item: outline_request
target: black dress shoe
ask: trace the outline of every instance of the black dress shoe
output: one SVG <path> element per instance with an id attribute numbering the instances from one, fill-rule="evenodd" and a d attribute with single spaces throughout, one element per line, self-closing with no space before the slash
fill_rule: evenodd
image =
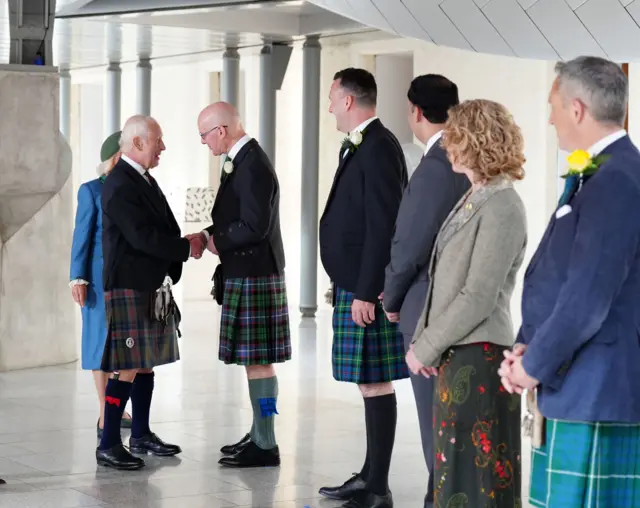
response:
<path id="1" fill-rule="evenodd" d="M 239 442 L 231 445 L 226 445 L 221 448 L 220 452 L 225 455 L 235 455 L 245 447 L 246 447 L 251 440 L 250 434 L 246 434 Z"/>
<path id="2" fill-rule="evenodd" d="M 364 490 L 360 490 L 346 503 L 340 508 L 393 508 L 393 500 L 390 492 L 383 496 Z"/>
<path id="3" fill-rule="evenodd" d="M 6 481 L 2 479 L 0 479 L 0 485 L 5 484 L 6 484 Z"/>
<path id="4" fill-rule="evenodd" d="M 123 445 L 120 443 L 107 450 L 96 449 L 96 455 L 97 463 L 102 466 L 109 467 L 119 470 L 138 470 L 145 466 L 145 463 L 142 459 L 135 457 L 125 449 Z"/>
<path id="5" fill-rule="evenodd" d="M 327 498 L 337 500 L 348 500 L 352 498 L 356 492 L 363 490 L 365 487 L 366 483 L 357 473 L 353 476 L 342 485 L 337 487 L 323 487 L 319 490 L 319 494 Z"/>
<path id="6" fill-rule="evenodd" d="M 174 456 L 182 452 L 181 448 L 177 445 L 170 444 L 163 442 L 155 433 L 151 433 L 141 438 L 136 438 L 130 437 L 129 446 L 131 453 L 140 454 L 147 454 L 164 457 Z"/>
<path id="7" fill-rule="evenodd" d="M 227 467 L 236 468 L 269 467 L 275 467 L 280 465 L 279 447 L 277 446 L 269 450 L 262 449 L 251 441 L 236 454 L 232 456 L 224 457 L 219 460 L 219 464 Z"/>

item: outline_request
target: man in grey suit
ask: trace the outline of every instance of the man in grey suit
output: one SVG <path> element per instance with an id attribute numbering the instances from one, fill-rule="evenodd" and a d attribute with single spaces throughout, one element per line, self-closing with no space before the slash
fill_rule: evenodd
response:
<path id="1" fill-rule="evenodd" d="M 409 123 L 414 134 L 426 147 L 425 153 L 404 192 L 396 222 L 396 227 L 391 247 L 391 259 L 386 271 L 383 301 L 385 311 L 390 321 L 399 322 L 399 329 L 404 334 L 405 349 L 409 348 L 418 320 L 424 307 L 428 286 L 428 267 L 434 242 L 443 223 L 455 205 L 470 187 L 469 180 L 462 174 L 454 173 L 440 141 L 443 126 L 448 116 L 448 110 L 459 102 L 457 86 L 444 76 L 430 74 L 417 77 L 412 82 L 408 92 L 409 112 Z M 428 469 L 432 473 L 434 461 L 432 417 L 433 380 L 421 375 L 412 375 L 411 379 L 418 412 L 423 450 Z M 433 473 L 431 475 L 424 506 L 429 508 L 433 506 Z"/>

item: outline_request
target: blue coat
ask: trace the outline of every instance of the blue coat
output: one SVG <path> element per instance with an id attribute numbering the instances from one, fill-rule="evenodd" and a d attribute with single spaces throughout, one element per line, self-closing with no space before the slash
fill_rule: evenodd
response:
<path id="1" fill-rule="evenodd" d="M 102 247 L 102 212 L 101 203 L 102 183 L 100 179 L 95 179 L 81 185 L 78 192 L 78 201 L 73 238 L 71 257 L 70 280 L 81 279 L 89 282 L 85 305 L 82 309 L 82 368 L 89 370 L 100 370 L 106 338 L 106 323 L 102 271 L 103 264 Z"/>
<path id="2" fill-rule="evenodd" d="M 529 345 L 522 361 L 525 371 L 540 382 L 540 409 L 544 416 L 560 420 L 640 423 L 640 262 L 640 154 L 628 137 L 623 137 L 601 152 L 611 156 L 569 202 L 571 212 L 558 218 L 554 215 L 525 275 L 522 308 L 523 322 L 518 341 Z"/>

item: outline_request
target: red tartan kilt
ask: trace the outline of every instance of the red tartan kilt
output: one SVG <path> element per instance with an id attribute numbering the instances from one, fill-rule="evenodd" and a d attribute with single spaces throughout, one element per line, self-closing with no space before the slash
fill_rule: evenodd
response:
<path id="1" fill-rule="evenodd" d="M 219 359 L 227 364 L 248 365 L 265 365 L 284 362 L 292 358 L 288 308 L 284 274 L 264 277 L 233 278 L 225 279 L 221 317 L 219 352 Z"/>
<path id="2" fill-rule="evenodd" d="M 176 362 L 180 357 L 175 323 L 172 316 L 166 325 L 151 318 L 155 293 L 140 292 L 128 289 L 116 289 L 109 291 L 105 291 L 105 303 L 107 323 L 107 336 L 101 369 L 106 372 L 137 369 L 150 369 L 160 365 Z"/>

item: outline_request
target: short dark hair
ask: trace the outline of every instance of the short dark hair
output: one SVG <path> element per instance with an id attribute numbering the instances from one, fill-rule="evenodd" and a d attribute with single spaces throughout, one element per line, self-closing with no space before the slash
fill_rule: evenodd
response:
<path id="1" fill-rule="evenodd" d="M 407 94 L 409 101 L 415 106 L 419 108 L 424 116 L 430 123 L 437 124 L 444 124 L 448 118 L 448 110 L 454 106 L 459 104 L 458 90 L 457 85 L 442 75 L 432 74 L 415 77 L 411 84 Z"/>
<path id="2" fill-rule="evenodd" d="M 377 103 L 377 85 L 374 77 L 371 73 L 364 69 L 358 68 L 347 68 L 337 72 L 334 76 L 333 80 L 339 80 L 340 86 L 346 90 L 354 97 L 357 104 L 367 107 L 375 107 Z"/>

